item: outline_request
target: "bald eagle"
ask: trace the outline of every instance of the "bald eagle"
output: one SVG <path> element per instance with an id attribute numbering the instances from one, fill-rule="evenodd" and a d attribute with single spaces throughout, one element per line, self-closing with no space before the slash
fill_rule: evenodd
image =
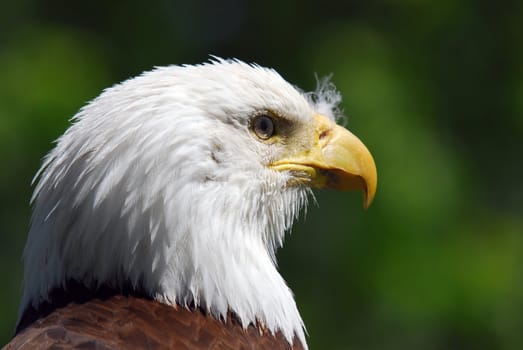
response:
<path id="1" fill-rule="evenodd" d="M 274 70 L 238 61 L 217 58 L 199 65 L 170 66 L 156 69 L 107 89 L 74 116 L 72 125 L 57 141 L 56 147 L 48 154 L 35 178 L 32 219 L 24 254 L 24 287 L 15 337 L 6 348 L 90 347 L 103 348 L 265 348 L 270 349 L 307 348 L 303 323 L 291 292 L 276 267 L 275 252 L 314 188 L 332 188 L 342 190 L 363 190 L 366 208 L 373 201 L 377 182 L 376 168 L 371 154 L 359 139 L 336 123 L 337 107 L 340 97 L 330 83 L 323 83 L 315 93 L 304 93 L 288 83 Z"/>

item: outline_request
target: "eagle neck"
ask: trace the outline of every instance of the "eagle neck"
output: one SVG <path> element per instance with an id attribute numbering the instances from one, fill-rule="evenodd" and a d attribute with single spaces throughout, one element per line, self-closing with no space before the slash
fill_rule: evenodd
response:
<path id="1" fill-rule="evenodd" d="M 228 314 L 232 313 L 238 317 L 244 328 L 252 325 L 267 329 L 273 334 L 281 331 L 291 345 L 295 337 L 306 347 L 303 322 L 299 313 L 292 293 L 277 269 L 274 254 L 276 247 L 282 244 L 285 231 L 291 224 L 298 210 L 295 206 L 301 206 L 307 194 L 297 191 L 276 198 L 267 194 L 257 197 L 254 193 L 264 193 L 259 190 L 245 196 L 230 190 L 226 200 L 212 195 L 212 188 L 201 201 L 208 203 L 205 211 L 188 209 L 187 214 L 200 219 L 190 221 L 194 223 L 184 235 L 174 235 L 173 249 L 167 253 L 167 267 L 160 279 L 160 284 L 156 290 L 155 297 L 165 303 L 176 303 L 186 306 L 195 306 L 205 309 L 218 319 L 226 319 Z M 247 203 L 244 199 L 250 197 L 256 199 Z M 245 208 L 239 212 L 230 208 Z M 201 194 L 195 191 L 193 197 Z M 204 215 L 210 211 L 214 215 Z"/>

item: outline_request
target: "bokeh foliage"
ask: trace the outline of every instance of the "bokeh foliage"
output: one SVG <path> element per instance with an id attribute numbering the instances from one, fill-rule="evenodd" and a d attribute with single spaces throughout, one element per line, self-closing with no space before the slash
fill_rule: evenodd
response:
<path id="1" fill-rule="evenodd" d="M 310 335 L 312 349 L 521 349 L 523 345 L 523 93 L 523 2 L 462 0 L 418 1 L 411 0 L 351 1 L 280 1 L 248 2 L 240 0 L 210 1 L 93 1 L 80 3 L 55 0 L 3 1 L 0 7 L 0 223 L 0 275 L 4 282 L 0 291 L 0 344 L 6 343 L 12 335 L 21 289 L 21 256 L 29 221 L 30 182 L 43 157 L 68 124 L 69 117 L 104 88 L 156 65 L 205 62 L 210 54 L 238 58 L 276 68 L 286 79 L 307 90 L 315 89 L 314 73 L 331 74 L 344 99 L 342 107 L 348 118 L 347 126 L 363 139 L 375 156 L 379 173 L 378 194 L 374 205 L 364 213 L 359 195 L 319 191 L 315 196 L 320 206 L 311 205 L 305 219 L 298 222 L 279 255 L 281 271 L 295 293 Z"/>

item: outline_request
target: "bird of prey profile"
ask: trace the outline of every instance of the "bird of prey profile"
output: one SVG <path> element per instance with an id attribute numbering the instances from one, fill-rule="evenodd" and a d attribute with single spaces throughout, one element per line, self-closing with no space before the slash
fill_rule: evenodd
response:
<path id="1" fill-rule="evenodd" d="M 340 96 L 327 81 L 314 93 L 304 93 L 292 86 L 273 70 L 235 60 L 215 59 L 203 64 L 158 68 L 107 89 L 75 115 L 73 123 L 46 158 L 36 177 L 31 225 L 24 253 L 24 287 L 16 333 L 6 349 L 94 348 L 99 349 L 162 348 L 185 349 L 307 349 L 304 326 L 291 291 L 276 268 L 275 253 L 314 187 L 364 191 L 364 207 L 373 202 L 377 181 L 375 164 L 368 150 L 358 138 L 336 123 Z"/>

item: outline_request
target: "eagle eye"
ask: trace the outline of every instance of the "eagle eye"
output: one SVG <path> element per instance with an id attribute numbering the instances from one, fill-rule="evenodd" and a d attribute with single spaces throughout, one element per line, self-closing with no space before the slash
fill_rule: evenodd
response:
<path id="1" fill-rule="evenodd" d="M 272 137 L 275 133 L 275 129 L 274 122 L 272 117 L 266 114 L 262 114 L 257 116 L 253 120 L 252 125 L 252 129 L 256 136 L 262 140 L 267 140 Z"/>

